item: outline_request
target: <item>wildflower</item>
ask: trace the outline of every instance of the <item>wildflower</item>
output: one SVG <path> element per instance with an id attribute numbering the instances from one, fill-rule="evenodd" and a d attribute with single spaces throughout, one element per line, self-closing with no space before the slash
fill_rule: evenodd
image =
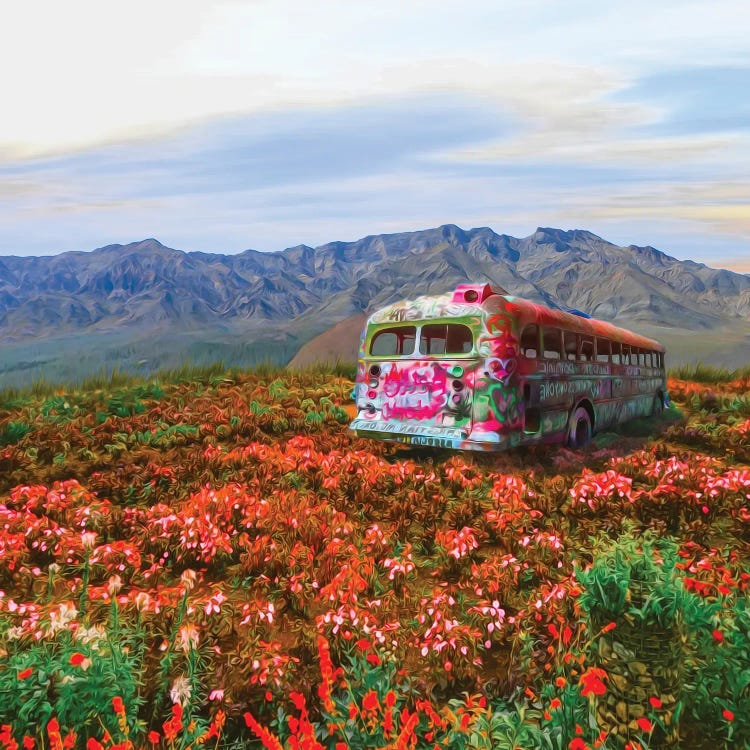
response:
<path id="1" fill-rule="evenodd" d="M 283 750 L 283 747 L 279 740 L 268 730 L 257 722 L 250 712 L 245 712 L 244 717 L 246 724 L 261 741 L 262 745 L 267 750 Z"/>
<path id="2" fill-rule="evenodd" d="M 221 689 L 217 689 L 210 692 L 208 698 L 211 701 L 221 701 L 224 699 L 225 691 Z"/>
<path id="3" fill-rule="evenodd" d="M 182 572 L 181 577 L 181 582 L 185 590 L 189 591 L 193 589 L 195 585 L 197 574 L 193 569 L 187 569 Z"/>
<path id="4" fill-rule="evenodd" d="M 87 750 L 104 750 L 104 746 L 97 740 L 92 737 L 88 739 L 86 746 Z"/>
<path id="5" fill-rule="evenodd" d="M 173 682 L 170 692 L 170 697 L 174 704 L 179 704 L 181 707 L 188 702 L 191 696 L 191 688 L 189 680 L 184 676 L 177 676 Z"/>
<path id="6" fill-rule="evenodd" d="M 374 653 L 366 655 L 366 661 L 374 666 L 380 666 L 381 661 L 378 655 Z"/>
<path id="7" fill-rule="evenodd" d="M 134 600 L 136 608 L 139 612 L 142 611 L 147 610 L 151 602 L 151 598 L 149 594 L 145 592 L 141 591 L 135 596 Z"/>
<path id="8" fill-rule="evenodd" d="M 559 676 L 555 679 L 555 685 L 559 688 L 564 688 L 567 683 L 567 681 L 565 677 Z"/>
<path id="9" fill-rule="evenodd" d="M 570 741 L 569 746 L 569 750 L 587 750 L 587 746 L 584 740 L 580 737 L 576 737 Z"/>
<path id="10" fill-rule="evenodd" d="M 97 535 L 93 532 L 84 532 L 81 536 L 81 540 L 83 548 L 90 551 L 95 547 L 96 543 Z"/>
<path id="11" fill-rule="evenodd" d="M 35 739 L 29 736 L 25 735 L 22 742 L 22 747 L 26 750 L 34 750 L 35 744 Z"/>
<path id="12" fill-rule="evenodd" d="M 602 630 L 603 633 L 607 633 L 612 631 L 613 630 L 618 626 L 615 622 L 611 622 L 604 626 Z"/>
<path id="13" fill-rule="evenodd" d="M 606 672 L 600 668 L 592 667 L 583 673 L 579 681 L 579 685 L 581 685 L 581 694 L 584 696 L 595 695 L 600 696 L 606 694 L 606 687 L 602 680 L 607 678 Z"/>
<path id="14" fill-rule="evenodd" d="M 114 712 L 119 715 L 124 713 L 125 709 L 123 701 L 120 696 L 115 696 L 112 700 L 112 704 Z"/>
<path id="15" fill-rule="evenodd" d="M 733 712 L 732 711 L 728 709 L 724 709 L 722 712 L 722 716 L 726 721 L 731 722 L 733 721 L 735 717 Z"/>
<path id="16" fill-rule="evenodd" d="M 649 699 L 650 704 L 653 708 L 658 709 L 662 707 L 662 702 L 659 698 L 655 696 L 651 696 Z"/>
<path id="17" fill-rule="evenodd" d="M 25 680 L 32 676 L 32 669 L 30 668 L 26 668 L 17 674 L 17 678 L 20 680 Z"/>
<path id="18" fill-rule="evenodd" d="M 75 652 L 70 656 L 69 660 L 70 666 L 76 667 L 81 666 L 85 662 L 86 658 L 84 655 L 79 652 Z"/>
<path id="19" fill-rule="evenodd" d="M 114 596 L 121 590 L 122 586 L 122 578 L 118 575 L 114 575 L 109 578 L 107 589 L 110 596 Z"/>
<path id="20" fill-rule="evenodd" d="M 295 706 L 296 710 L 301 711 L 305 710 L 306 706 L 304 695 L 295 691 L 291 691 L 289 696 Z"/>
<path id="21" fill-rule="evenodd" d="M 715 629 L 711 632 L 713 637 L 717 643 L 722 643 L 724 639 L 724 637 L 723 632 L 717 629 Z"/>
<path id="22" fill-rule="evenodd" d="M 161 738 L 158 732 L 152 730 L 148 733 L 147 738 L 150 743 L 155 745 L 159 743 Z"/>
<path id="23" fill-rule="evenodd" d="M 653 724 L 648 718 L 642 717 L 636 720 L 639 727 L 642 731 L 646 733 L 650 733 L 653 729 Z"/>
<path id="24" fill-rule="evenodd" d="M 370 690 L 364 697 L 362 702 L 362 706 L 364 710 L 376 710 L 379 705 L 378 697 L 374 690 Z"/>
<path id="25" fill-rule="evenodd" d="M 187 654 L 193 649 L 197 648 L 199 641 L 199 633 L 197 627 L 191 623 L 181 626 L 179 630 L 179 644 L 181 649 Z"/>

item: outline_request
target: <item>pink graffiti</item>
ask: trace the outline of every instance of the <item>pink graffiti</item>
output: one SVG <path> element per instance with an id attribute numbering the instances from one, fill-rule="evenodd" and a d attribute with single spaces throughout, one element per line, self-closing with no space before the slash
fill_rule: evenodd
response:
<path id="1" fill-rule="evenodd" d="M 439 366 L 434 364 L 426 365 L 417 364 L 398 369 L 394 366 L 384 377 L 383 385 L 384 399 L 382 407 L 383 418 L 420 419 L 429 419 L 434 417 L 441 408 L 445 406 L 448 384 L 447 373 Z"/>

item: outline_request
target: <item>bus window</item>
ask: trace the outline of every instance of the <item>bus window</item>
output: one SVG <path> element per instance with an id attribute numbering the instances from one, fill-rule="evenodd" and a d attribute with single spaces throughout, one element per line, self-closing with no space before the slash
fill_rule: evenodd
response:
<path id="1" fill-rule="evenodd" d="M 594 338 L 589 335 L 581 335 L 580 340 L 581 338 L 580 358 L 584 361 L 593 361 L 594 355 Z"/>
<path id="2" fill-rule="evenodd" d="M 414 350 L 414 345 L 416 337 L 416 328 L 413 326 L 404 326 L 382 330 L 376 333 L 371 342 L 370 349 L 370 354 L 374 356 L 402 356 L 412 354 Z"/>
<path id="3" fill-rule="evenodd" d="M 598 337 L 595 339 L 596 351 L 596 361 L 602 363 L 608 363 L 610 356 L 610 340 Z"/>
<path id="4" fill-rule="evenodd" d="M 563 331 L 564 341 L 564 345 L 565 359 L 568 360 L 575 361 L 577 357 L 578 347 L 578 334 L 570 331 Z"/>
<path id="5" fill-rule="evenodd" d="M 455 354 L 465 354 L 471 352 L 473 344 L 473 339 L 471 331 L 467 326 L 459 324 L 433 324 L 422 326 L 420 336 L 419 352 L 424 355 Z"/>
<path id="6" fill-rule="evenodd" d="M 611 341 L 611 362 L 614 364 L 621 364 L 622 360 L 621 361 L 622 349 L 620 342 Z"/>
<path id="7" fill-rule="evenodd" d="M 539 328 L 535 325 L 529 325 L 524 330 L 521 337 L 520 349 L 523 356 L 530 359 L 535 359 L 538 357 L 539 347 Z"/>
<path id="8" fill-rule="evenodd" d="M 648 353 L 647 351 L 645 355 L 646 361 L 646 366 L 649 367 L 653 367 L 653 354 L 650 350 Z"/>
<path id="9" fill-rule="evenodd" d="M 561 359 L 562 343 L 562 333 L 560 329 L 543 327 L 543 344 L 544 348 L 543 355 L 545 359 Z"/>
<path id="10" fill-rule="evenodd" d="M 646 365 L 646 353 L 641 350 L 639 350 L 639 365 L 643 367 L 647 366 Z"/>
<path id="11" fill-rule="evenodd" d="M 630 359 L 630 345 L 622 344 L 622 350 L 621 363 L 625 365 L 631 364 Z"/>

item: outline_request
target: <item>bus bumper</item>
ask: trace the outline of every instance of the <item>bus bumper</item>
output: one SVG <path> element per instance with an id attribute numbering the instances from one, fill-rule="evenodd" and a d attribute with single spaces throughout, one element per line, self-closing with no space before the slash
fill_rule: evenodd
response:
<path id="1" fill-rule="evenodd" d="M 411 423 L 404 423 L 366 419 L 355 419 L 349 426 L 349 431 L 358 437 L 398 443 L 419 447 L 424 446 L 458 450 L 501 451 L 510 447 L 506 437 L 493 433 L 473 431 L 457 428 L 443 428 L 432 425 L 428 426 Z"/>

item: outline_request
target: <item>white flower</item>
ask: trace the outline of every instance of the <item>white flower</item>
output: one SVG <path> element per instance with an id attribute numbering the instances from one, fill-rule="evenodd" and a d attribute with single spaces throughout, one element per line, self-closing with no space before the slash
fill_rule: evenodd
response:
<path id="1" fill-rule="evenodd" d="M 180 676 L 174 679 L 170 693 L 170 697 L 173 703 L 178 703 L 183 707 L 189 700 L 191 696 L 191 688 L 188 679 L 184 676 Z"/>
<path id="2" fill-rule="evenodd" d="M 122 587 L 122 578 L 118 575 L 114 575 L 109 578 L 108 587 L 108 593 L 112 596 L 116 595 Z"/>
<path id="3" fill-rule="evenodd" d="M 85 532 L 81 534 L 81 539 L 83 548 L 90 551 L 95 547 L 96 543 L 97 535 L 93 532 Z"/>
<path id="4" fill-rule="evenodd" d="M 199 632 L 197 628 L 194 624 L 189 623 L 180 627 L 179 634 L 180 647 L 186 654 L 191 650 L 197 648 L 199 641 Z"/>

